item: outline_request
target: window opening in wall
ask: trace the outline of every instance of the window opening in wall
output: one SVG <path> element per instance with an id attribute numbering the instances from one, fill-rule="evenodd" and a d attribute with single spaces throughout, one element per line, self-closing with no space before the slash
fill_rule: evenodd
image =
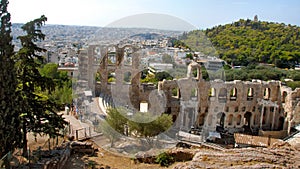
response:
<path id="1" fill-rule="evenodd" d="M 114 52 L 110 52 L 109 51 L 108 56 L 107 60 L 108 59 L 107 61 L 109 65 L 114 64 L 116 64 L 116 53 Z"/>
<path id="2" fill-rule="evenodd" d="M 225 113 L 221 112 L 217 114 L 217 123 L 220 127 L 224 128 L 224 127 Z"/>
<path id="3" fill-rule="evenodd" d="M 246 107 L 244 105 L 241 110 L 242 110 L 243 113 L 246 109 Z"/>
<path id="4" fill-rule="evenodd" d="M 251 119 L 252 113 L 250 112 L 246 112 L 244 115 L 244 125 L 248 127 L 248 129 L 250 129 Z"/>
<path id="5" fill-rule="evenodd" d="M 266 124 L 266 113 L 267 109 L 268 108 L 264 107 L 263 119 L 262 123 L 263 125 Z"/>
<path id="6" fill-rule="evenodd" d="M 225 88 L 221 88 L 219 92 L 218 98 L 219 102 L 224 103 L 225 103 L 227 98 L 226 99 L 227 94 L 227 90 Z"/>
<path id="7" fill-rule="evenodd" d="M 172 96 L 176 98 L 179 98 L 180 96 L 180 91 L 178 87 L 171 89 L 172 91 Z"/>
<path id="8" fill-rule="evenodd" d="M 235 107 L 235 110 L 233 111 L 238 112 L 238 107 Z"/>
<path id="9" fill-rule="evenodd" d="M 131 72 L 126 72 L 125 74 L 124 72 L 123 78 L 123 82 L 127 84 L 130 84 L 131 82 L 132 77 L 131 76 Z"/>
<path id="10" fill-rule="evenodd" d="M 172 117 L 172 121 L 175 122 L 177 117 L 178 116 L 174 115 Z"/>
<path id="11" fill-rule="evenodd" d="M 254 93 L 253 88 L 248 88 L 247 97 L 248 102 L 249 101 L 253 100 Z"/>
<path id="12" fill-rule="evenodd" d="M 108 73 L 108 78 L 107 76 L 108 81 L 106 82 L 111 83 L 117 82 L 116 81 L 116 76 L 115 72 L 112 71 Z"/>
<path id="13" fill-rule="evenodd" d="M 264 98 L 266 100 L 270 99 L 270 96 L 271 92 L 270 88 L 265 88 L 264 93 L 263 99 Z"/>
<path id="14" fill-rule="evenodd" d="M 252 111 L 255 112 L 256 108 L 257 107 L 253 106 Z"/>
<path id="15" fill-rule="evenodd" d="M 237 118 L 236 123 L 238 126 L 241 125 L 241 115 L 238 115 Z"/>
<path id="16" fill-rule="evenodd" d="M 216 93 L 216 89 L 214 88 L 210 88 L 209 93 L 209 99 L 210 101 L 214 101 L 215 99 Z"/>
<path id="17" fill-rule="evenodd" d="M 140 112 L 148 112 L 148 103 L 144 101 L 142 102 L 140 102 Z"/>
<path id="18" fill-rule="evenodd" d="M 283 117 L 279 117 L 278 126 L 278 130 L 283 130 L 284 126 L 284 124 L 285 118 Z"/>
<path id="19" fill-rule="evenodd" d="M 229 111 L 229 107 L 227 106 L 226 105 L 225 112 L 228 112 Z"/>
<path id="20" fill-rule="evenodd" d="M 196 100 L 197 100 L 198 93 L 197 88 L 193 88 L 191 91 L 191 99 Z"/>
<path id="21" fill-rule="evenodd" d="M 233 115 L 231 113 L 228 117 L 228 124 L 230 127 L 233 123 Z"/>
<path id="22" fill-rule="evenodd" d="M 208 113 L 208 107 L 205 108 L 205 113 Z"/>
<path id="23" fill-rule="evenodd" d="M 282 94 L 282 103 L 285 103 L 286 95 L 287 97 L 287 92 L 285 90 Z"/>
<path id="24" fill-rule="evenodd" d="M 232 101 L 236 101 L 237 99 L 237 90 L 238 89 L 234 88 L 232 90 L 231 88 L 230 95 L 230 100 Z"/>
<path id="25" fill-rule="evenodd" d="M 124 50 L 124 59 L 123 57 L 124 60 L 123 61 L 124 65 L 132 65 L 132 55 L 133 49 L 129 47 L 126 47 Z"/>

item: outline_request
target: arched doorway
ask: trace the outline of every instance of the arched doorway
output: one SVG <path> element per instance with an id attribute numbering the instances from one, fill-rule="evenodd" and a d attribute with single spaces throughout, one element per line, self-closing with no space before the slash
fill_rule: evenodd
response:
<path id="1" fill-rule="evenodd" d="M 250 112 L 246 112 L 244 115 L 244 125 L 248 127 L 250 127 L 251 123 L 251 119 L 252 113 Z"/>
<path id="2" fill-rule="evenodd" d="M 217 125 L 216 123 L 218 129 L 218 127 L 219 127 L 223 129 L 224 128 L 225 114 L 224 112 L 221 112 L 217 114 Z"/>
<path id="3" fill-rule="evenodd" d="M 245 134 L 246 133 L 252 133 L 250 126 L 251 126 L 251 119 L 252 113 L 250 112 L 246 112 L 244 115 L 244 126 L 243 126 Z"/>
<path id="4" fill-rule="evenodd" d="M 285 121 L 284 117 L 280 117 L 278 123 L 278 130 L 283 130 L 284 125 L 284 121 Z"/>

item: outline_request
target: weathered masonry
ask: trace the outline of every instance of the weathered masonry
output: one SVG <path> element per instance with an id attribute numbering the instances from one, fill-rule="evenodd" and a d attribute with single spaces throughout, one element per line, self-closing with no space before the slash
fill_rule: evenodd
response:
<path id="1" fill-rule="evenodd" d="M 100 75 L 100 82 L 96 87 L 96 93 L 100 93 L 113 98 L 114 105 L 129 106 L 139 110 L 140 103 L 148 103 L 148 111 L 156 114 L 167 113 L 172 115 L 178 129 L 189 132 L 192 126 L 202 131 L 203 135 L 207 136 L 209 132 L 220 131 L 225 131 L 231 133 L 239 132 L 250 133 L 263 133 L 269 131 L 268 135 L 272 135 L 275 137 L 282 137 L 289 133 L 292 126 L 300 123 L 300 89 L 292 90 L 286 86 L 282 85 L 280 81 L 262 81 L 258 80 L 246 81 L 233 81 L 225 82 L 221 80 L 208 81 L 202 80 L 201 67 L 197 62 L 192 62 L 187 68 L 187 77 L 173 80 L 166 80 L 159 82 L 157 86 L 141 83 L 141 71 L 146 68 L 141 64 L 141 58 L 144 57 L 144 53 L 129 45 L 121 47 L 113 46 L 102 48 L 102 56 L 98 72 Z M 197 76 L 192 74 L 197 70 Z M 94 46 L 89 48 L 96 48 Z"/>

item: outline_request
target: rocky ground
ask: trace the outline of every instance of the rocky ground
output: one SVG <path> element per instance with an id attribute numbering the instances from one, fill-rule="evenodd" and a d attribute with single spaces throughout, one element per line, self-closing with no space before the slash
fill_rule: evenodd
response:
<path id="1" fill-rule="evenodd" d="M 130 158 L 118 155 L 99 148 L 97 153 L 93 155 L 83 154 L 73 154 L 66 164 L 65 168 L 79 169 L 88 168 L 102 168 L 109 169 L 107 168 L 122 169 L 142 169 L 146 168 L 151 169 L 167 168 L 182 169 L 209 168 L 229 168 L 227 169 L 254 168 L 300 168 L 300 153 L 299 149 L 286 143 L 282 145 L 277 145 L 267 148 L 246 148 L 219 150 L 203 147 L 179 148 L 175 148 L 167 152 L 177 159 L 179 159 L 174 163 L 167 167 L 162 167 L 157 164 L 142 163 L 137 161 L 136 158 Z M 191 154 L 193 156 L 191 161 L 186 161 L 191 158 Z"/>
<path id="2" fill-rule="evenodd" d="M 232 169 L 249 168 L 300 168 L 300 154 L 299 150 L 292 146 L 287 143 L 283 145 L 275 145 L 271 147 L 267 148 L 250 148 L 230 149 L 223 151 L 219 151 L 208 149 L 200 149 L 196 154 L 191 161 L 174 166 L 175 169 L 180 169 L 203 168 L 228 168 Z"/>
<path id="3" fill-rule="evenodd" d="M 177 147 L 167 151 L 174 159 L 175 162 L 166 168 L 154 163 L 153 158 L 147 159 L 137 160 L 137 157 L 120 156 L 120 154 L 112 153 L 94 145 L 95 152 L 87 150 L 73 152 L 63 168 L 80 169 L 94 168 L 101 169 L 159 169 L 165 168 L 184 169 L 207 168 L 226 168 L 230 169 L 251 168 L 300 168 L 300 144 L 292 145 L 285 143 L 281 145 L 276 145 L 266 148 L 249 148 L 223 149 L 214 149 L 211 147 L 204 147 L 206 146 L 199 147 L 193 146 L 189 148 Z M 36 145 L 41 144 L 42 143 L 36 143 Z M 143 160 L 148 163 L 141 162 Z"/>

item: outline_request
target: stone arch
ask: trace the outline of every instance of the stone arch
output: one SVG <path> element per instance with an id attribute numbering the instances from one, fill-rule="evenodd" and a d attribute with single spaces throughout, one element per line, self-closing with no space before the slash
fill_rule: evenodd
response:
<path id="1" fill-rule="evenodd" d="M 195 79 L 198 80 L 202 79 L 201 66 L 196 62 L 192 61 L 188 66 L 187 71 L 187 77 L 190 78 L 194 77 L 193 72 L 196 68 L 197 73 Z"/>

